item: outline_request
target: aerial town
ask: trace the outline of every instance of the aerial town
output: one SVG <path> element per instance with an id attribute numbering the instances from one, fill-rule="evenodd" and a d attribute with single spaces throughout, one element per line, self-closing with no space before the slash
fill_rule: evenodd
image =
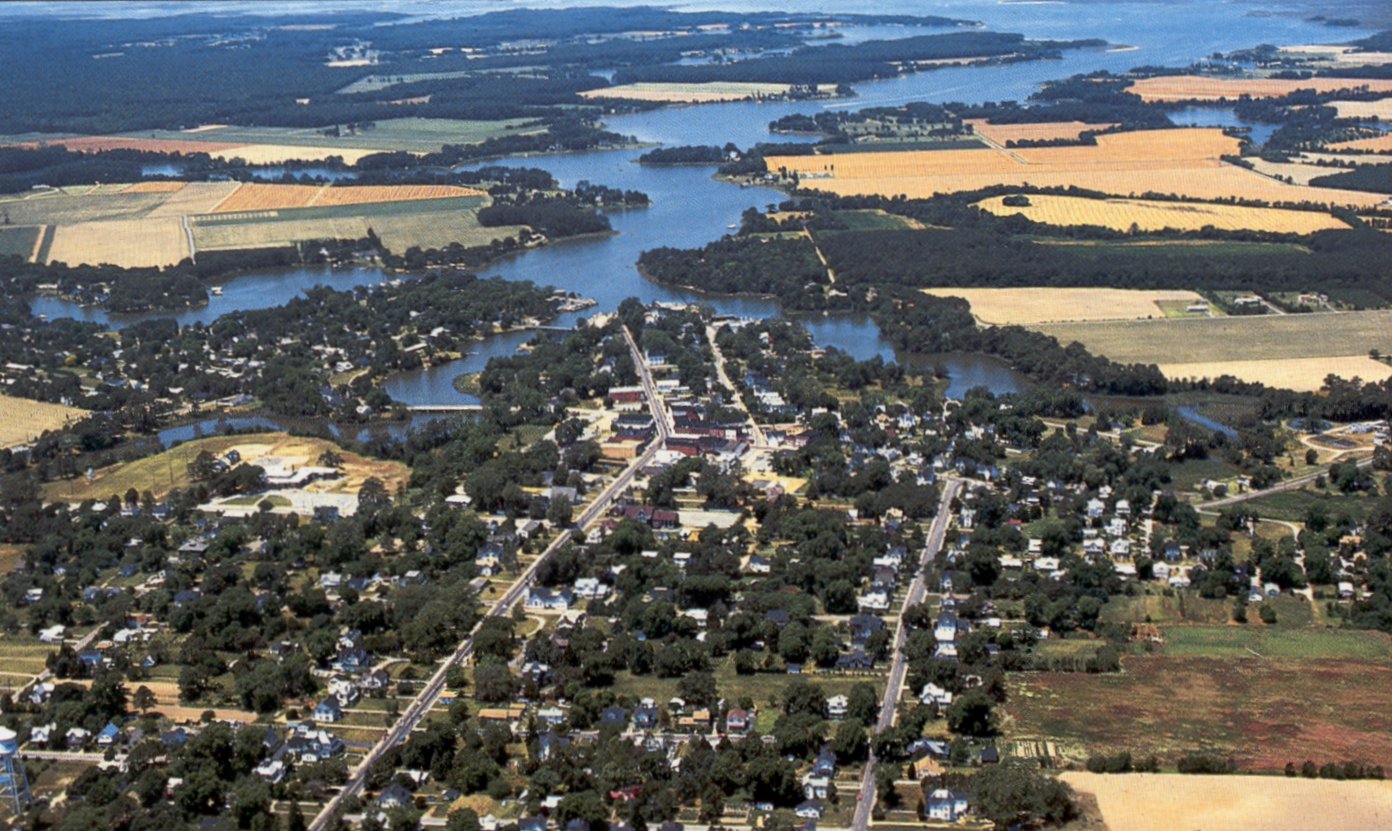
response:
<path id="1" fill-rule="evenodd" d="M 415 16 L 374 4 L 301 8 L 41 4 L 0 11 L 0 67 L 33 57 L 72 74 L 85 93 L 19 73 L 0 123 L 0 827 L 39 831 L 416 831 L 932 831 L 1376 828 L 1392 809 L 1392 294 L 1392 143 L 1392 18 L 1375 2 L 1330 19 L 1313 5 L 1106 2 L 1138 21 L 1077 20 L 1075 4 L 932 4 L 900 14 L 849 1 L 844 11 L 680 11 L 646 6 L 476 9 L 449 2 Z M 1197 26 L 1219 33 L 1212 49 L 1193 46 Z"/>

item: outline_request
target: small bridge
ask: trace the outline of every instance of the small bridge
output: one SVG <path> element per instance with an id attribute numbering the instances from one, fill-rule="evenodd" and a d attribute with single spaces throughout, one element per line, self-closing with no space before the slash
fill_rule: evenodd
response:
<path id="1" fill-rule="evenodd" d="M 462 404 L 460 405 L 423 405 L 407 406 L 407 411 L 412 413 L 435 414 L 440 414 L 474 412 L 482 412 L 482 405 L 474 404 Z"/>

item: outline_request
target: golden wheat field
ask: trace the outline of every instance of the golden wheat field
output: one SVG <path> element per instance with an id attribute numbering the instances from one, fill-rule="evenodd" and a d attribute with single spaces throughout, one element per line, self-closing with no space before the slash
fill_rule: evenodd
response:
<path id="1" fill-rule="evenodd" d="M 1328 229 L 1347 229 L 1348 225 L 1328 214 L 1318 212 L 1246 207 L 1220 204 L 1091 198 L 1036 194 L 1028 196 L 1029 206 L 1004 206 L 1005 196 L 990 198 L 977 203 L 978 207 L 999 216 L 1022 215 L 1035 222 L 1065 226 L 1099 226 L 1127 232 L 1133 225 L 1142 231 L 1177 230 L 1197 230 L 1208 227 L 1224 230 L 1258 230 L 1276 233 L 1305 234 Z"/>
<path id="2" fill-rule="evenodd" d="M 1329 145 L 1332 149 L 1341 150 L 1349 150 L 1380 153 L 1392 153 L 1392 134 L 1385 135 L 1371 138 L 1361 139 Z"/>
<path id="3" fill-rule="evenodd" d="M 132 184 L 123 188 L 120 193 L 154 193 L 169 194 L 176 193 L 186 187 L 187 183 L 178 181 L 150 181 Z"/>
<path id="4" fill-rule="evenodd" d="M 1392 92 L 1392 79 L 1354 79 L 1334 78 L 1282 79 L 1267 78 L 1253 79 L 1235 79 L 1185 75 L 1148 77 L 1134 82 L 1127 89 L 1148 103 L 1161 102 L 1236 100 L 1244 95 L 1254 98 L 1273 98 L 1288 95 L 1298 90 L 1313 90 L 1324 93 L 1366 88 L 1374 92 Z"/>
<path id="5" fill-rule="evenodd" d="M 1346 118 L 1392 120 L 1392 96 L 1371 101 L 1333 101 L 1328 104 L 1336 109 L 1340 118 Z"/>
<path id="6" fill-rule="evenodd" d="M 1303 392 L 1319 391 L 1328 375 L 1332 374 L 1345 379 L 1359 378 L 1366 382 L 1380 382 L 1392 377 L 1392 366 L 1372 359 L 1365 354 L 1344 356 L 1180 363 L 1159 363 L 1159 368 L 1166 377 L 1172 379 L 1204 379 L 1228 375 L 1244 381 L 1261 383 L 1267 386 Z"/>
<path id="7" fill-rule="evenodd" d="M 483 196 L 484 192 L 472 188 L 444 185 L 392 185 L 388 186 L 363 186 L 333 187 L 322 190 L 310 204 L 314 207 L 351 205 Z"/>
<path id="8" fill-rule="evenodd" d="M 1032 141 L 1077 140 L 1083 132 L 1103 130 L 1115 126 L 1109 123 L 1091 124 L 1077 121 L 1061 122 L 1046 122 L 1007 124 L 993 124 L 983 119 L 969 119 L 964 122 L 972 127 L 973 132 L 989 140 L 1003 145 L 1009 142 Z"/>
<path id="9" fill-rule="evenodd" d="M 48 261 L 69 264 L 108 264 L 127 268 L 164 266 L 176 264 L 189 256 L 187 235 L 180 219 L 171 217 L 81 223 L 55 226 Z"/>
<path id="10" fill-rule="evenodd" d="M 248 182 L 241 185 L 213 209 L 212 213 L 224 213 L 250 211 L 263 211 L 307 207 L 325 186 L 315 185 L 293 185 L 252 183 Z"/>
<path id="11" fill-rule="evenodd" d="M 1025 325 L 1071 321 L 1144 319 L 1166 317 L 1160 302 L 1186 303 L 1203 300 L 1196 292 L 1184 290 L 1134 290 L 1103 288 L 944 288 L 924 289 L 925 293 L 941 297 L 961 297 L 970 304 L 972 313 L 980 322 L 996 325 Z"/>
<path id="12" fill-rule="evenodd" d="M 332 157 L 341 157 L 346 164 L 355 164 L 364 157 L 383 152 L 375 149 L 310 146 L 262 144 L 239 145 L 207 151 L 213 157 L 226 160 L 239 158 L 251 164 L 280 164 L 290 161 L 316 162 L 323 161 Z"/>
<path id="13" fill-rule="evenodd" d="M 1098 774 L 1068 771 L 1060 777 L 1076 790 L 1096 796 L 1105 824 L 1110 831 L 1220 831 L 1243 828 L 1267 831 L 1358 831 L 1392 826 L 1392 783 L 1377 780 L 1347 781 L 1251 776 L 1147 774 Z"/>
<path id="14" fill-rule="evenodd" d="M 787 84 L 742 82 L 676 83 L 640 82 L 584 91 L 579 96 L 589 99 L 617 99 L 669 103 L 710 103 L 737 101 L 786 95 L 791 87 Z"/>
<path id="15" fill-rule="evenodd" d="M 1212 128 L 1183 128 L 1100 135 L 1096 145 L 1030 148 L 1003 151 L 992 148 L 767 157 L 770 170 L 797 173 L 802 187 L 844 195 L 874 195 L 925 198 L 940 194 L 978 190 L 997 185 L 1026 185 L 1038 187 L 1075 187 L 1122 196 L 1162 194 L 1201 200 L 1216 200 L 1234 197 L 1278 203 L 1306 202 L 1364 207 L 1378 205 L 1387 198 L 1380 194 L 1289 185 L 1222 161 L 1222 157 L 1239 153 L 1239 140 Z"/>
<path id="16" fill-rule="evenodd" d="M 60 428 L 71 422 L 79 420 L 87 415 L 85 411 L 75 408 L 27 399 L 0 395 L 0 450 L 25 444 L 39 437 L 43 432 Z"/>

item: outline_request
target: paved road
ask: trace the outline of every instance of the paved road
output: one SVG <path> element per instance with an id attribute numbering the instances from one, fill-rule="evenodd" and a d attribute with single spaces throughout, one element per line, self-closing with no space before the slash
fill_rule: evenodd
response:
<path id="1" fill-rule="evenodd" d="M 764 432 L 747 407 L 738 389 L 731 381 L 726 372 L 724 355 L 716 343 L 717 328 L 709 325 L 705 328 L 705 335 L 714 356 L 718 379 L 732 394 L 734 405 L 743 412 L 751 428 L 754 440 L 754 449 L 762 449 L 768 446 Z"/>
<path id="2" fill-rule="evenodd" d="M 893 726 L 899 700 L 907 669 L 903 648 L 906 644 L 908 633 L 904 620 L 904 610 L 922 601 L 927 592 L 926 577 L 930 566 L 941 551 L 950 516 L 950 503 L 962 487 L 962 482 L 948 479 L 944 484 L 937 512 L 924 547 L 919 571 L 911 585 L 900 612 L 893 649 L 893 656 L 875 733 L 882 733 Z M 874 777 L 875 760 L 872 752 L 862 778 L 857 806 L 851 826 L 851 831 L 865 831 L 869 826 L 876 796 Z"/>
<path id="3" fill-rule="evenodd" d="M 348 797 L 359 794 L 363 789 L 368 771 L 391 747 L 403 741 L 438 701 L 445 689 L 449 669 L 467 658 L 473 651 L 475 628 L 440 666 L 391 728 L 366 755 L 339 793 L 322 808 L 309 827 L 310 831 L 324 831 L 329 821 Z M 630 333 L 625 328 L 625 335 L 657 426 L 658 437 L 645 452 L 631 462 L 576 519 L 575 527 L 582 530 L 606 513 L 614 501 L 631 483 L 639 471 L 652 460 L 671 432 L 671 419 L 656 391 L 654 382 Z M 507 615 L 530 587 L 540 566 L 562 548 L 569 541 L 569 535 L 562 534 L 548 546 L 489 610 L 484 618 Z"/>
<path id="4" fill-rule="evenodd" d="M 1203 511 L 1208 511 L 1271 495 L 1298 489 L 1314 481 L 1321 476 L 1328 476 L 1328 466 L 1317 471 L 1284 481 L 1272 487 L 1262 490 L 1250 491 L 1236 495 L 1195 505 L 1196 510 Z M 1374 459 L 1369 457 L 1356 461 L 1357 467 L 1370 467 Z"/>

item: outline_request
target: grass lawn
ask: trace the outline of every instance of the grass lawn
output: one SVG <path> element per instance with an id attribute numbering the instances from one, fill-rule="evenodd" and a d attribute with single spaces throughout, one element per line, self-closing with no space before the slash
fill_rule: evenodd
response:
<path id="1" fill-rule="evenodd" d="M 903 217 L 887 213 L 880 210 L 851 210 L 834 212 L 836 217 L 847 224 L 851 230 L 857 231 L 874 230 L 900 230 L 913 227 L 911 222 Z"/>
<path id="2" fill-rule="evenodd" d="M 819 685 L 827 697 L 848 693 L 857 683 L 869 683 L 874 686 L 878 695 L 883 691 L 884 678 L 878 676 L 808 675 L 798 676 L 770 673 L 743 675 L 735 674 L 732 659 L 726 659 L 714 671 L 718 691 L 721 696 L 734 701 L 746 696 L 752 698 L 759 709 L 759 727 L 764 729 L 767 715 L 776 720 L 783 690 L 798 677 Z M 660 678 L 654 675 L 635 676 L 627 672 L 619 672 L 612 689 L 617 695 L 638 698 L 651 698 L 660 703 L 678 696 L 679 678 Z M 766 725 L 771 729 L 771 719 Z"/>
<path id="3" fill-rule="evenodd" d="M 1130 596 L 1112 596 L 1102 610 L 1101 620 L 1113 623 L 1202 623 L 1223 624 L 1230 619 L 1231 605 L 1228 601 L 1203 598 L 1192 592 L 1173 592 L 1167 595 L 1161 592 Z"/>
<path id="4" fill-rule="evenodd" d="M 1243 626 L 1167 626 L 1162 630 L 1165 638 L 1164 655 L 1171 657 L 1254 657 L 1253 652 L 1268 658 L 1367 660 L 1372 661 L 1392 661 L 1392 636 L 1370 630 L 1263 627 L 1259 624 Z M 1249 618 L 1255 614 L 1249 610 Z"/>
<path id="5" fill-rule="evenodd" d="M 1219 459 L 1209 458 L 1207 459 L 1190 459 L 1171 467 L 1172 484 L 1176 492 L 1191 491 L 1206 479 L 1224 480 L 1238 475 L 1238 469 Z"/>
<path id="6" fill-rule="evenodd" d="M 1279 493 L 1248 501 L 1245 505 L 1262 517 L 1287 521 L 1304 522 L 1311 508 L 1318 505 L 1323 507 L 1327 515 L 1333 517 L 1345 512 L 1357 519 L 1365 517 L 1374 500 L 1365 496 L 1340 494 L 1307 487 L 1299 490 Z"/>

